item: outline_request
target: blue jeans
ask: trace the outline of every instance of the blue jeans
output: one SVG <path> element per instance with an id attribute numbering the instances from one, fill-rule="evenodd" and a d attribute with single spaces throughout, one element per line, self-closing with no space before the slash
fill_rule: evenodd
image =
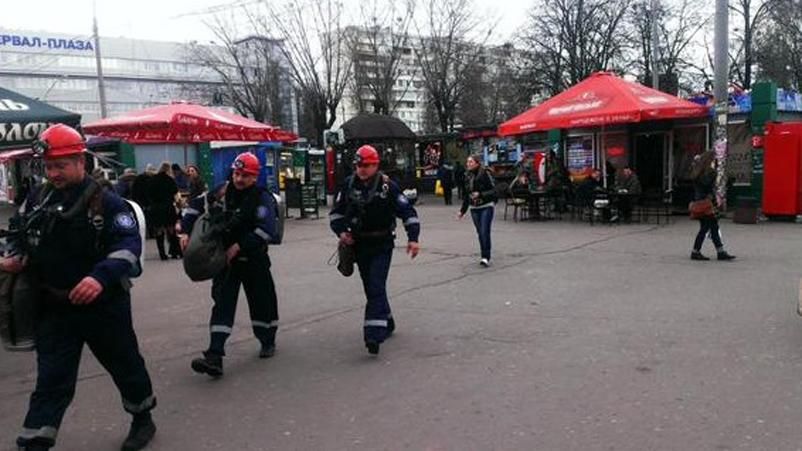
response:
<path id="1" fill-rule="evenodd" d="M 475 209 L 470 211 L 479 239 L 481 251 L 481 258 L 490 259 L 491 257 L 491 228 L 494 215 L 494 207 L 485 207 L 487 208 Z"/>

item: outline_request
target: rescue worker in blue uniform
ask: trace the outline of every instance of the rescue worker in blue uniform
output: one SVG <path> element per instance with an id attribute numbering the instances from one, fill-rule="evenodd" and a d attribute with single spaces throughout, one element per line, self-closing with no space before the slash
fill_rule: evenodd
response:
<path id="1" fill-rule="evenodd" d="M 191 201 L 182 218 L 180 241 L 182 248 L 186 249 L 195 221 L 209 209 L 220 208 L 228 224 L 223 239 L 227 252 L 228 268 L 213 279 L 212 292 L 213 305 L 210 323 L 210 345 L 201 358 L 194 359 L 190 365 L 195 372 L 215 377 L 223 376 L 224 344 L 232 332 L 240 286 L 244 288 L 249 307 L 253 332 L 261 344 L 260 358 L 273 357 L 275 350 L 275 340 L 278 324 L 277 298 L 273 279 L 270 270 L 271 263 L 267 251 L 268 245 L 276 232 L 275 200 L 270 193 L 256 185 L 261 168 L 258 158 L 249 152 L 238 155 L 232 165 L 233 173 L 230 181 Z"/>
<path id="2" fill-rule="evenodd" d="M 367 299 L 364 318 L 364 341 L 369 353 L 375 355 L 379 353 L 380 345 L 395 331 L 395 323 L 388 300 L 386 286 L 394 246 L 396 217 L 403 221 L 408 240 L 407 252 L 413 260 L 419 253 L 420 222 L 415 210 L 401 191 L 398 185 L 378 170 L 380 158 L 374 147 L 365 145 L 358 149 L 355 160 L 356 166 L 355 173 L 348 177 L 336 197 L 330 216 L 330 228 L 339 237 L 341 246 L 352 246 Z"/>
<path id="3" fill-rule="evenodd" d="M 82 351 L 85 343 L 110 374 L 121 395 L 124 409 L 134 416 L 130 431 L 122 446 L 123 451 L 141 450 L 152 440 L 156 430 L 150 412 L 156 405 L 150 378 L 139 350 L 132 324 L 130 297 L 130 278 L 142 273 L 139 261 L 142 244 L 135 216 L 127 203 L 111 191 L 103 190 L 85 171 L 85 143 L 81 135 L 70 127 L 58 123 L 44 131 L 34 148 L 43 153 L 48 183 L 30 195 L 21 207 L 15 223 L 22 223 L 35 212 L 37 220 L 32 222 L 10 244 L 14 250 L 0 261 L 0 270 L 15 273 L 29 270 L 39 284 L 39 317 L 36 325 L 37 381 L 17 444 L 22 451 L 45 450 L 53 446 L 65 412 L 74 395 Z"/>

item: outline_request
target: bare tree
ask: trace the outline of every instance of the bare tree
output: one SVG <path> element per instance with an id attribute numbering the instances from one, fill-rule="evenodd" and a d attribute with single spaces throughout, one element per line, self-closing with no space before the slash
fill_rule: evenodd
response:
<path id="1" fill-rule="evenodd" d="M 624 54 L 629 41 L 629 33 L 625 23 L 629 0 L 537 0 L 531 11 L 527 29 L 532 31 L 525 33 L 523 37 L 532 55 L 537 55 L 546 62 L 542 66 L 543 70 L 548 71 L 545 77 L 549 82 L 549 89 L 554 95 L 566 87 L 577 83 L 596 71 L 614 69 L 625 64 Z"/>
<path id="2" fill-rule="evenodd" d="M 730 10 L 737 15 L 740 22 L 734 29 L 735 37 L 731 42 L 730 56 L 732 80 L 737 81 L 743 89 L 750 89 L 752 84 L 752 73 L 755 62 L 754 47 L 755 33 L 769 16 L 771 6 L 777 0 L 730 0 L 729 5 Z M 797 8 L 802 7 L 797 3 Z"/>
<path id="3" fill-rule="evenodd" d="M 354 74 L 351 80 L 352 100 L 360 113 L 368 110 L 368 103 L 372 104 L 371 112 L 388 115 L 395 112 L 408 88 L 401 90 L 396 88 L 397 81 L 403 75 L 415 76 L 410 65 L 404 65 L 404 57 L 412 57 L 412 52 L 409 31 L 414 12 L 414 1 L 408 0 L 400 5 L 392 0 L 367 0 L 360 5 L 360 25 L 347 29 Z M 412 72 L 404 74 L 407 69 Z"/>
<path id="4" fill-rule="evenodd" d="M 533 100 L 543 95 L 546 85 L 539 75 L 539 68 L 532 65 L 532 55 L 507 43 L 493 50 L 497 60 L 496 69 L 491 80 L 491 90 L 490 117 L 492 122 L 500 123 L 522 112 L 532 106 Z"/>
<path id="5" fill-rule="evenodd" d="M 657 21 L 659 47 L 657 58 L 659 71 L 668 79 L 680 80 L 687 77 L 687 71 L 694 66 L 695 48 L 700 34 L 709 24 L 709 19 L 703 16 L 699 3 L 691 0 L 682 0 L 678 3 L 658 2 L 658 8 L 653 12 L 650 0 L 641 0 L 633 5 L 630 15 L 630 19 L 637 37 L 639 53 L 635 63 L 640 74 L 641 82 L 651 86 L 653 72 L 652 61 L 652 21 Z"/>
<path id="6" fill-rule="evenodd" d="M 314 131 L 309 140 L 321 145 L 323 132 L 334 124 L 337 118 L 337 109 L 343 97 L 351 72 L 351 61 L 348 54 L 348 45 L 343 25 L 344 17 L 343 3 L 331 0 L 291 0 L 284 8 L 266 2 L 262 5 L 264 9 L 248 10 L 248 18 L 255 29 L 259 30 L 261 35 L 270 36 L 281 39 L 283 44 L 280 48 L 288 63 L 290 76 L 296 85 L 302 103 L 301 108 L 312 123 L 308 128 Z"/>
<path id="7" fill-rule="evenodd" d="M 283 107 L 287 101 L 281 86 L 288 83 L 286 68 L 282 63 L 283 58 L 278 49 L 279 43 L 265 37 L 255 36 L 242 37 L 231 33 L 236 28 L 230 25 L 234 22 L 221 16 L 216 16 L 206 24 L 216 37 L 217 45 L 201 45 L 197 43 L 190 43 L 187 47 L 187 57 L 190 61 L 199 64 L 218 75 L 222 81 L 223 89 L 215 94 L 221 98 L 215 100 L 229 103 L 241 114 L 251 117 L 256 121 L 283 124 Z"/>
<path id="8" fill-rule="evenodd" d="M 481 64 L 465 68 L 464 93 L 457 106 L 455 115 L 459 123 L 465 126 L 481 125 L 489 122 L 489 105 L 492 101 L 490 89 L 492 88 L 491 84 L 485 76 L 487 69 L 486 64 Z"/>
<path id="9" fill-rule="evenodd" d="M 469 74 L 469 69 L 482 62 L 482 51 L 490 36 L 493 24 L 489 21 L 480 19 L 471 0 L 426 0 L 422 23 L 417 24 L 416 54 L 427 93 L 442 132 L 453 131 L 457 118 L 457 109 L 464 95 Z"/>
<path id="10" fill-rule="evenodd" d="M 802 3 L 798 0 L 774 0 L 770 9 L 768 20 L 762 23 L 755 36 L 756 52 L 756 58 L 761 75 L 777 82 L 781 86 L 802 91 Z"/>

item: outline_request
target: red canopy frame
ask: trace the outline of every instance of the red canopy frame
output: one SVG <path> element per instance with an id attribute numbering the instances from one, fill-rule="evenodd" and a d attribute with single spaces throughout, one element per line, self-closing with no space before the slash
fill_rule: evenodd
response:
<path id="1" fill-rule="evenodd" d="M 708 107 L 696 104 L 645 86 L 625 80 L 607 72 L 599 72 L 537 106 L 515 117 L 499 126 L 499 135 L 504 136 L 518 135 L 548 130 L 606 126 L 660 120 L 699 118 L 708 117 L 710 111 Z"/>
<path id="2" fill-rule="evenodd" d="M 260 123 L 247 118 L 220 110 L 190 103 L 173 103 L 129 112 L 114 118 L 103 119 L 83 126 L 84 132 L 88 134 L 122 139 L 133 144 L 154 143 L 197 143 L 213 141 L 269 141 L 292 142 L 298 139 L 297 135 L 270 125 Z"/>

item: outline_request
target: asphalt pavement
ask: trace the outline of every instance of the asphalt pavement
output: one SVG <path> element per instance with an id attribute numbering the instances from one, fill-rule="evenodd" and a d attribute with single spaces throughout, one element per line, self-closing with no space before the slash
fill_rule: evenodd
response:
<path id="1" fill-rule="evenodd" d="M 470 220 L 454 221 L 455 210 L 432 200 L 418 209 L 423 222 L 421 257 L 411 262 L 398 241 L 389 283 L 390 299 L 399 328 L 377 357 L 369 357 L 362 343 L 361 323 L 364 300 L 358 276 L 346 279 L 327 263 L 336 246 L 326 220 L 288 220 L 284 245 L 270 248 L 281 319 L 275 358 L 258 360 L 258 344 L 250 332 L 246 302 L 241 298 L 235 331 L 228 345 L 224 379 L 214 380 L 192 373 L 188 363 L 208 344 L 209 283 L 190 283 L 177 261 L 159 262 L 151 242 L 144 276 L 136 281 L 133 296 L 135 325 L 159 401 L 154 414 L 159 430 L 151 450 L 802 450 L 802 321 L 795 312 L 802 266 L 801 226 L 793 223 L 721 224 L 725 240 L 738 259 L 730 263 L 689 261 L 690 248 L 697 224 L 681 217 L 672 225 L 593 226 L 565 221 L 526 223 L 501 220 L 502 206 L 495 221 L 493 267 L 484 270 L 478 266 L 478 244 Z M 60 430 L 58 450 L 118 450 L 129 422 L 112 381 L 86 350 L 76 397 Z M 0 354 L 0 450 L 11 450 L 36 377 L 33 354 Z"/>

